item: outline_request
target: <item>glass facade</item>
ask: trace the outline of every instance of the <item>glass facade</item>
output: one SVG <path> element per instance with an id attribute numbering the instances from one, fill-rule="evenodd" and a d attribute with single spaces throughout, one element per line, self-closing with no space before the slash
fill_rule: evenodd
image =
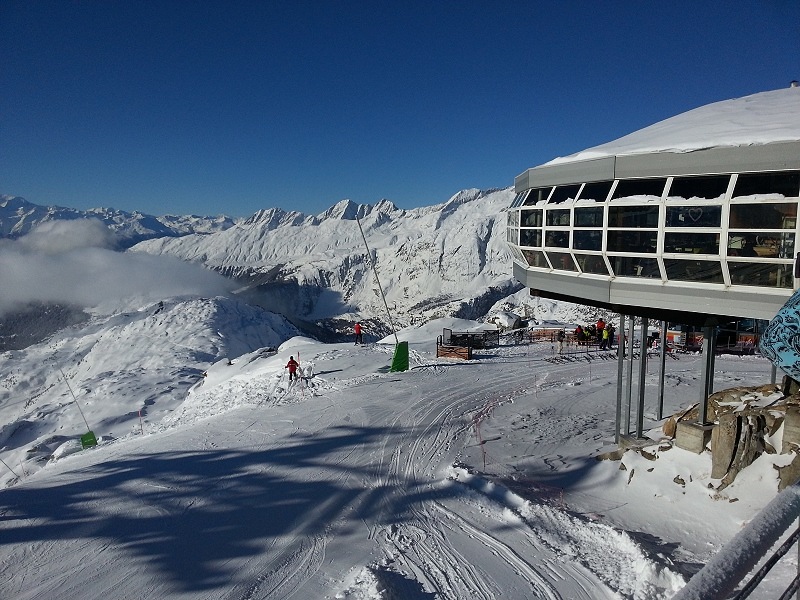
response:
<path id="1" fill-rule="evenodd" d="M 592 182 L 535 188 L 517 194 L 508 217 L 508 238 L 510 245 L 519 247 L 513 253 L 515 260 L 530 268 L 559 271 L 577 276 L 634 277 L 699 284 L 734 286 L 794 288 L 798 204 L 800 200 L 800 169 L 760 173 L 721 174 Z"/>

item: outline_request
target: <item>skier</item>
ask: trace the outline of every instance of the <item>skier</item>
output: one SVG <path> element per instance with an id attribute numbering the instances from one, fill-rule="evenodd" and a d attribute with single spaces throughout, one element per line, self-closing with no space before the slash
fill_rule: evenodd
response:
<path id="1" fill-rule="evenodd" d="M 289 369 L 289 381 L 296 380 L 298 379 L 297 370 L 299 366 L 299 362 L 295 361 L 293 356 L 290 356 L 290 359 L 285 367 Z"/>
<path id="2" fill-rule="evenodd" d="M 563 353 L 564 341 L 565 341 L 566 335 L 564 329 L 562 329 L 558 331 L 556 338 L 557 338 L 558 346 L 558 353 L 559 355 Z"/>
<path id="3" fill-rule="evenodd" d="M 362 328 L 361 324 L 357 322 L 354 327 L 355 339 L 355 345 L 363 344 L 362 332 Z"/>

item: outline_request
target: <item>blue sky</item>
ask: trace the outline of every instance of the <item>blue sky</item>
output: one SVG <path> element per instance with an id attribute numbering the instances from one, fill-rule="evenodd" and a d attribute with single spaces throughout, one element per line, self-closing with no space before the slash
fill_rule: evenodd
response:
<path id="1" fill-rule="evenodd" d="M 271 206 L 317 214 L 344 198 L 370 204 L 386 197 L 404 209 L 440 203 L 462 189 L 506 187 L 526 168 L 611 140 L 658 121 L 708 103 L 784 87 L 800 76 L 800 4 L 796 0 L 707 2 L 488 2 L 224 1 L 0 1 L 0 90 L 0 193 L 22 196 L 34 203 L 84 208 L 103 206 L 156 214 L 227 214 L 241 217 Z"/>

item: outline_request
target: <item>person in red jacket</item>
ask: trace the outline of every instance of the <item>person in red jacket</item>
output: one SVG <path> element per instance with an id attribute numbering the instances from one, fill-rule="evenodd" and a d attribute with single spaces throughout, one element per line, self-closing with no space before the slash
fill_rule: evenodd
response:
<path id="1" fill-rule="evenodd" d="M 285 367 L 289 369 L 289 381 L 295 380 L 298 378 L 297 371 L 299 364 L 298 362 L 294 360 L 293 356 L 290 356 L 290 359 Z"/>
<path id="2" fill-rule="evenodd" d="M 357 322 L 354 327 L 355 339 L 355 345 L 363 344 L 362 331 L 362 326 Z"/>

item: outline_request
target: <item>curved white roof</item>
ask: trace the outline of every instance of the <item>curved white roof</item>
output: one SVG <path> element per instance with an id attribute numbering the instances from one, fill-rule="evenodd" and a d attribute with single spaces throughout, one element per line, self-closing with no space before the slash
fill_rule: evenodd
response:
<path id="1" fill-rule="evenodd" d="M 620 156 L 661 152 L 683 153 L 717 147 L 745 146 L 760 145 L 776 142 L 800 141 L 800 86 L 782 89 L 709 104 L 669 118 L 607 143 L 590 148 L 569 156 L 557 158 L 541 166 L 556 165 L 612 156 Z"/>

